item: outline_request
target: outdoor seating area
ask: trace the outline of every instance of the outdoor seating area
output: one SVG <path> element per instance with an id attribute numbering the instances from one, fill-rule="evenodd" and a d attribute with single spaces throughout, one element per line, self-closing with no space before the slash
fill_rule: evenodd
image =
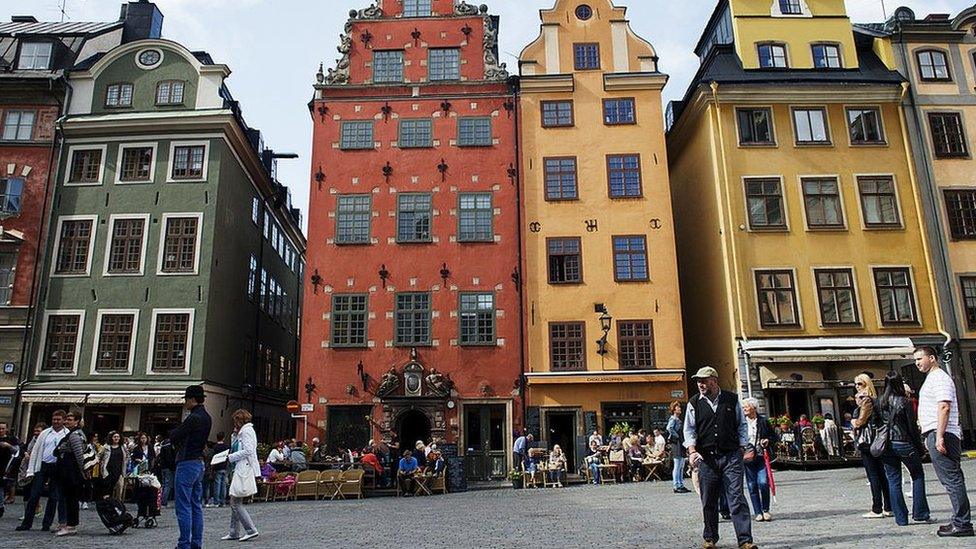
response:
<path id="1" fill-rule="evenodd" d="M 365 497 L 365 488 L 364 484 L 365 472 L 362 468 L 350 469 L 341 471 L 333 469 L 321 471 L 309 470 L 297 473 L 288 473 L 268 479 L 264 479 L 258 483 L 258 492 L 251 501 L 273 502 L 278 501 L 292 501 L 300 499 L 325 500 L 348 499 L 352 498 L 359 499 Z"/>

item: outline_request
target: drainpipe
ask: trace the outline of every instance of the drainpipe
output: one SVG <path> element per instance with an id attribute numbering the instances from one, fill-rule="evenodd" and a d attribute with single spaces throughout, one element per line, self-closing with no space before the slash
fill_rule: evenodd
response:
<path id="1" fill-rule="evenodd" d="M 519 280 L 517 286 L 517 290 L 519 294 L 519 318 L 520 368 L 519 391 L 522 427 L 526 428 L 526 415 L 527 409 L 526 392 L 526 354 L 525 313 L 527 305 L 525 287 L 526 279 L 523 249 L 523 232 L 524 212 L 522 201 L 522 182 L 523 165 L 521 151 L 521 113 L 520 109 L 521 93 L 518 80 L 513 78 L 513 91 L 512 98 L 514 102 L 515 132 L 515 163 L 517 174 L 514 181 L 516 196 L 516 208 L 517 216 L 516 231 Z"/>
<path id="2" fill-rule="evenodd" d="M 64 146 L 63 124 L 68 116 L 73 90 L 67 78 L 63 74 L 56 79 L 49 80 L 49 91 L 53 94 L 55 82 L 60 82 L 65 86 L 64 99 L 58 101 L 61 115 L 55 123 L 55 136 L 51 143 L 48 170 L 48 182 L 46 186 L 42 206 L 42 213 L 38 222 L 36 248 L 31 280 L 31 286 L 21 350 L 20 365 L 14 398 L 14 411 L 12 423 L 15 430 L 23 419 L 21 399 L 23 388 L 27 381 L 28 362 L 33 350 L 33 328 L 36 324 L 33 320 L 34 315 L 40 311 L 35 302 L 41 292 L 39 287 L 43 282 L 41 275 L 47 254 L 46 236 L 49 218 L 48 214 L 53 212 L 53 193 L 60 177 L 61 163 L 58 159 Z M 26 432 L 27 426 L 23 425 L 20 432 Z"/>
<path id="3" fill-rule="evenodd" d="M 737 250 L 735 240 L 735 229 L 732 225 L 732 216 L 731 196 L 729 186 L 729 163 L 726 152 L 726 147 L 718 94 L 719 84 L 713 80 L 710 85 L 713 104 L 712 109 L 719 139 L 719 150 L 721 169 L 721 174 L 716 173 L 716 178 L 725 184 L 716 187 L 717 199 L 724 207 L 724 211 L 720 208 L 720 226 L 723 232 L 722 246 L 725 258 L 731 256 L 731 272 L 728 259 L 722 263 L 725 272 L 727 295 L 734 296 L 729 300 L 734 302 L 730 304 L 730 321 L 733 326 L 735 334 L 744 342 L 748 341 L 745 330 L 740 280 L 740 273 Z M 746 362 L 747 371 L 745 373 L 748 397 L 752 397 L 753 392 L 751 378 L 751 374 L 748 370 L 749 365 L 747 357 Z M 738 345 L 736 355 L 736 369 L 738 372 Z M 737 380 L 737 393 L 741 387 L 741 382 Z M 724 193 L 720 193 L 719 187 L 724 188 Z M 728 234 L 723 233 L 728 230 Z"/>

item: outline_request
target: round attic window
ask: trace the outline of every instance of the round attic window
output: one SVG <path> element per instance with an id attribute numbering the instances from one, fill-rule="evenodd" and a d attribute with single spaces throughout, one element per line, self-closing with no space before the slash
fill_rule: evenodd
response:
<path id="1" fill-rule="evenodd" d="M 583 4 L 576 7 L 575 14 L 578 19 L 582 21 L 587 21 L 592 17 L 593 13 L 592 9 L 589 5 Z"/>
<path id="2" fill-rule="evenodd" d="M 160 65 L 162 61 L 162 52 L 157 49 L 147 49 L 139 52 L 137 56 L 137 63 L 141 69 L 151 69 Z"/>

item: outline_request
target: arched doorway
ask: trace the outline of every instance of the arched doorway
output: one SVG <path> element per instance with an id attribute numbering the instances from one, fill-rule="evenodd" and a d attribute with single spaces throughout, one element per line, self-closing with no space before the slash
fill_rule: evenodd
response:
<path id="1" fill-rule="evenodd" d="M 413 450 L 417 441 L 422 440 L 426 444 L 430 442 L 431 436 L 431 424 L 430 420 L 426 414 L 419 410 L 409 410 L 402 413 L 398 420 L 398 431 L 400 439 L 400 449 L 401 453 L 407 449 Z"/>

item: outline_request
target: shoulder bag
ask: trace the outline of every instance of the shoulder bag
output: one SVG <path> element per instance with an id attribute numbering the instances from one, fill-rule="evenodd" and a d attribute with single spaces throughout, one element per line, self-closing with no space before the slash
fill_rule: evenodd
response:
<path id="1" fill-rule="evenodd" d="M 235 464 L 230 486 L 229 489 L 229 496 L 236 498 L 244 498 L 249 497 L 257 493 L 257 487 L 255 478 L 255 474 L 252 470 L 248 460 L 245 459 Z"/>
<path id="2" fill-rule="evenodd" d="M 871 455 L 877 458 L 882 456 L 888 448 L 889 442 L 891 421 L 895 411 L 892 411 L 891 416 L 887 418 L 882 422 L 873 426 L 874 433 L 874 437 L 870 445 L 870 451 Z"/>

